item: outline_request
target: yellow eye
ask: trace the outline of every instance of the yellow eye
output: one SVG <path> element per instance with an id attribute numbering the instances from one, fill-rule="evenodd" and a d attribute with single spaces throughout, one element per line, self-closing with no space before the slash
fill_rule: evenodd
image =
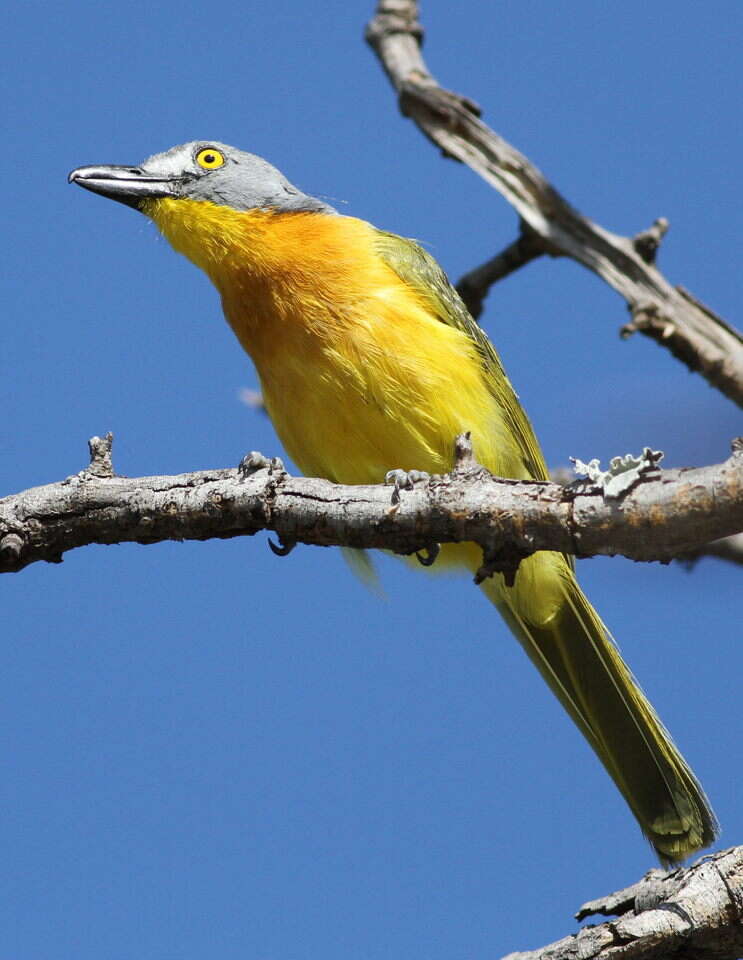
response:
<path id="1" fill-rule="evenodd" d="M 199 151 L 195 158 L 198 165 L 204 169 L 209 170 L 215 169 L 222 166 L 225 162 L 224 155 L 219 151 L 213 148 L 206 148 Z"/>

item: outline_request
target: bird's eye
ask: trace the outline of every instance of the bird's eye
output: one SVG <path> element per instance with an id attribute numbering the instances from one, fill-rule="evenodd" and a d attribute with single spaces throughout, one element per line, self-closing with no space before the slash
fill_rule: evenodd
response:
<path id="1" fill-rule="evenodd" d="M 213 148 L 206 148 L 199 151 L 195 158 L 198 165 L 204 169 L 209 170 L 215 169 L 222 166 L 225 162 L 224 155 L 219 151 Z"/>

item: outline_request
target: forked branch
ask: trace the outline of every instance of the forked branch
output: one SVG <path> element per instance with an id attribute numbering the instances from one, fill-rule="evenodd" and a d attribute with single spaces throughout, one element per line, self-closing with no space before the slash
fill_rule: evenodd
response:
<path id="1" fill-rule="evenodd" d="M 612 233 L 581 214 L 565 200 L 533 163 L 479 119 L 479 108 L 470 99 L 442 88 L 430 73 L 421 55 L 422 32 L 416 0 L 380 0 L 376 14 L 367 27 L 366 36 L 398 94 L 400 108 L 444 154 L 469 166 L 499 192 L 511 204 L 532 235 L 531 244 L 554 256 L 569 256 L 597 274 L 626 300 L 632 319 L 622 330 L 624 336 L 639 331 L 657 342 L 736 403 L 743 406 L 743 335 L 681 287 L 674 287 L 654 265 L 656 251 L 668 224 L 662 219 L 632 239 Z M 481 303 L 488 284 L 511 271 L 502 269 L 503 253 L 489 271 L 487 265 L 478 268 L 479 292 L 471 303 Z M 521 257 L 524 263 L 533 257 Z"/>

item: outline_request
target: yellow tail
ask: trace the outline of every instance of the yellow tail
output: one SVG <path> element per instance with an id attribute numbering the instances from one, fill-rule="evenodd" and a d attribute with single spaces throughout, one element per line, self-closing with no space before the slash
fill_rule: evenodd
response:
<path id="1" fill-rule="evenodd" d="M 506 587 L 500 574 L 484 582 L 483 587 L 557 697 L 585 736 L 618 787 L 663 864 L 668 865 L 685 858 L 714 841 L 718 824 L 700 785 L 622 659 L 606 628 L 578 586 L 569 562 L 561 554 L 540 552 L 521 563 L 513 588 Z"/>

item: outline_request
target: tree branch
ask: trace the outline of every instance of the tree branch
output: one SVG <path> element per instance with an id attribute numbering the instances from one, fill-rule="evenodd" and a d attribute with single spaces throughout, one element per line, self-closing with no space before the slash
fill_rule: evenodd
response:
<path id="1" fill-rule="evenodd" d="M 539 950 L 509 954 L 504 960 L 628 960 L 733 960 L 743 956 L 743 847 L 737 847 L 702 858 L 690 867 L 669 872 L 651 870 L 638 884 L 583 906 L 577 915 L 578 920 L 598 914 L 618 915 L 619 919 L 584 928 L 577 933 Z"/>
<path id="2" fill-rule="evenodd" d="M 400 108 L 445 155 L 465 163 L 503 195 L 551 254 L 569 256 L 596 273 L 626 300 L 633 318 L 622 330 L 624 337 L 638 330 L 653 339 L 735 402 L 743 407 L 743 336 L 686 291 L 671 285 L 653 264 L 655 252 L 668 223 L 661 221 L 633 239 L 611 233 L 582 215 L 566 201 L 531 162 L 479 119 L 479 108 L 467 98 L 442 88 L 433 78 L 420 53 L 422 35 L 416 0 L 380 0 L 376 15 L 367 26 L 366 37 L 397 92 Z"/>
<path id="3" fill-rule="evenodd" d="M 90 440 L 92 460 L 87 470 L 61 481 L 0 499 L 0 572 L 15 572 L 36 561 L 59 562 L 66 551 L 93 543 L 151 543 L 167 540 L 226 538 L 273 530 L 288 549 L 295 543 L 385 549 L 404 554 L 421 553 L 421 562 L 432 563 L 439 543 L 474 541 L 483 548 L 485 561 L 477 575 L 480 579 L 498 570 L 512 576 L 520 560 L 536 550 L 551 549 L 579 556 L 620 554 L 640 561 L 665 560 L 691 552 L 704 543 L 743 531 L 743 442 L 735 442 L 733 455 L 721 465 L 694 469 L 658 470 L 659 455 L 646 450 L 643 458 L 619 458 L 611 471 L 601 472 L 595 461 L 584 467 L 591 476 L 566 487 L 555 483 L 494 478 L 474 461 L 468 435 L 457 438 L 455 468 L 445 476 L 395 472 L 395 486 L 343 486 L 320 479 L 288 476 L 281 463 L 252 453 L 237 469 L 210 470 L 172 476 L 129 478 L 114 475 L 110 454 L 112 437 Z"/>
<path id="4" fill-rule="evenodd" d="M 478 319 L 484 309 L 484 301 L 494 283 L 547 252 L 546 246 L 542 238 L 529 229 L 527 225 L 522 223 L 522 231 L 519 237 L 499 254 L 464 275 L 456 285 L 457 290 L 474 319 Z"/>

